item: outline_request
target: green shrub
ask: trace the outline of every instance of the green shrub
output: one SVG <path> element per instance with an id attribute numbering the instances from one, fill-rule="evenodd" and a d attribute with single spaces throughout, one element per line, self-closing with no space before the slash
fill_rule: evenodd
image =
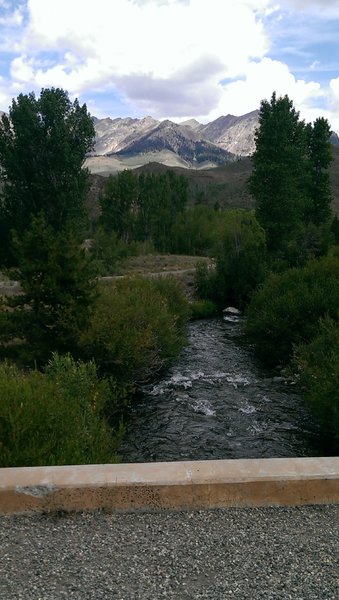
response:
<path id="1" fill-rule="evenodd" d="M 103 227 L 98 226 L 93 237 L 90 252 L 95 264 L 98 274 L 102 276 L 115 274 L 121 272 L 121 269 L 128 258 L 132 256 L 137 256 L 147 254 L 154 252 L 154 247 L 151 241 L 132 241 L 128 243 L 119 238 L 115 231 L 106 232 Z"/>
<path id="2" fill-rule="evenodd" d="M 208 266 L 205 261 L 198 261 L 196 267 L 194 278 L 195 292 L 199 299 L 203 300 L 207 300 L 215 297 L 216 294 L 215 289 L 216 285 L 216 281 L 215 272 L 208 269 Z"/>
<path id="3" fill-rule="evenodd" d="M 148 380 L 168 365 L 181 349 L 186 340 L 185 331 L 188 309 L 176 282 L 170 279 L 162 280 L 145 279 L 141 277 L 123 279 L 103 288 L 96 304 L 89 327 L 82 335 L 82 345 L 85 356 L 94 359 L 103 372 L 111 373 L 121 382 L 135 384 Z"/>
<path id="4" fill-rule="evenodd" d="M 110 387 L 106 381 L 98 381 L 94 363 L 75 362 L 71 357 L 54 355 L 47 367 L 45 374 L 35 371 L 26 373 L 6 363 L 0 365 L 0 467 L 53 465 L 104 463 L 117 462 L 116 448 L 122 433 L 122 427 L 118 428 L 114 436 L 103 416 L 105 405 L 112 400 Z"/>
<path id="5" fill-rule="evenodd" d="M 247 310 L 247 331 L 253 340 L 260 357 L 270 364 L 287 363 L 291 355 L 294 345 L 310 341 L 316 335 L 319 319 L 327 314 L 332 318 L 336 319 L 339 302 L 339 259 L 333 255 L 316 260 L 312 260 L 302 269 L 292 268 L 281 274 L 271 275 L 253 296 Z"/>
<path id="6" fill-rule="evenodd" d="M 196 271 L 195 282 L 198 297 L 204 299 L 211 299 L 220 307 L 231 304 L 242 308 L 248 301 L 252 292 L 264 278 L 266 271 L 266 259 L 265 236 L 254 216 L 248 212 L 241 209 L 227 212 L 223 217 L 223 226 L 213 252 L 216 262 L 216 270 L 208 271 L 207 265 L 199 264 Z"/>
<path id="7" fill-rule="evenodd" d="M 295 362 L 300 372 L 301 382 L 304 387 L 306 399 L 310 404 L 319 421 L 324 436 L 333 443 L 335 447 L 339 449 L 339 323 L 327 317 L 321 321 L 318 333 L 309 344 L 300 345 L 295 352 Z"/>
<path id="8" fill-rule="evenodd" d="M 194 320 L 208 318 L 215 316 L 219 312 L 218 308 L 215 303 L 209 300 L 195 300 L 190 304 L 191 314 L 191 319 Z"/>
<path id="9" fill-rule="evenodd" d="M 176 319 L 176 327 L 178 332 L 185 335 L 187 322 L 189 318 L 190 309 L 189 308 L 189 304 L 185 295 L 184 295 L 181 283 L 173 276 L 167 276 L 154 277 L 153 284 L 155 290 L 161 294 L 163 298 L 165 298 L 168 309 L 170 313 L 175 315 Z"/>

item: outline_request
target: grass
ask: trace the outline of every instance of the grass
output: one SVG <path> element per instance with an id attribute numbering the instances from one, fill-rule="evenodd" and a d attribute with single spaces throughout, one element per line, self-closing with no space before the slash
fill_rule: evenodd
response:
<path id="1" fill-rule="evenodd" d="M 123 264 L 121 268 L 121 274 L 141 274 L 143 275 L 151 273 L 169 272 L 173 272 L 191 269 L 195 268 L 198 261 L 212 262 L 210 258 L 185 255 L 161 254 L 148 254 L 146 255 L 134 256 L 127 259 Z"/>

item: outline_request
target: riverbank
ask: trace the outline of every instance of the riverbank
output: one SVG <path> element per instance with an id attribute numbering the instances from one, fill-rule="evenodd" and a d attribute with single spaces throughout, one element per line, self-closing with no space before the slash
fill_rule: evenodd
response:
<path id="1" fill-rule="evenodd" d="M 210 511 L 167 513 L 115 514 L 109 515 L 104 513 L 0 518 L 0 545 L 2 552 L 0 567 L 0 597 L 9 600 L 108 600 L 161 600 L 167 598 L 179 600 L 224 600 L 228 598 L 262 600 L 336 600 L 338 590 L 339 524 L 339 506 L 322 505 L 290 508 L 221 509 Z"/>

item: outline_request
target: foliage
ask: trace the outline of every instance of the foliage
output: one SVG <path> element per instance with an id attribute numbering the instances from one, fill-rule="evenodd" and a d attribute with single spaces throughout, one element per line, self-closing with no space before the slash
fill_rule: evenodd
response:
<path id="1" fill-rule="evenodd" d="M 300 380 L 305 390 L 305 397 L 312 407 L 319 421 L 322 430 L 327 439 L 339 447 L 339 324 L 338 320 L 334 321 L 327 316 L 320 321 L 319 330 L 314 338 L 307 344 L 303 344 L 297 347 L 294 359 L 300 373 Z"/>
<path id="2" fill-rule="evenodd" d="M 218 212 L 205 206 L 198 206 L 179 214 L 172 228 L 171 235 L 171 243 L 170 250 L 175 253 L 179 253 L 202 256 L 205 255 L 212 255 L 220 237 L 224 220 L 227 219 L 226 212 Z"/>
<path id="3" fill-rule="evenodd" d="M 309 124 L 306 127 L 308 167 L 309 175 L 308 189 L 309 205 L 306 209 L 306 218 L 316 226 L 328 223 L 331 217 L 331 204 L 332 196 L 330 178 L 328 170 L 333 159 L 331 141 L 330 143 L 331 130 L 328 121 L 323 118 L 317 118 L 313 125 Z"/>
<path id="4" fill-rule="evenodd" d="M 10 232 L 13 228 L 20 237 L 29 225 L 33 215 L 44 212 L 47 224 L 57 231 L 71 222 L 77 222 L 73 229 L 78 231 L 84 213 L 83 204 L 87 186 L 88 173 L 82 168 L 86 153 L 93 147 L 94 129 L 92 120 L 87 111 L 86 105 L 80 106 L 78 100 L 71 102 L 66 92 L 60 88 L 42 89 L 38 98 L 32 93 L 27 95 L 21 94 L 13 101 L 9 111 L 9 116 L 3 115 L 0 126 L 0 178 L 4 185 L 1 196 L 0 211 L 0 227 L 2 235 L 2 259 L 7 258 L 11 262 L 10 250 L 11 242 Z"/>
<path id="5" fill-rule="evenodd" d="M 53 351 L 65 352 L 76 351 L 79 335 L 87 323 L 91 305 L 94 299 L 96 283 L 88 259 L 71 232 L 63 231 L 57 234 L 46 222 L 44 215 L 41 214 L 33 218 L 31 226 L 20 239 L 16 239 L 16 251 L 20 267 L 15 276 L 20 282 L 24 294 L 6 300 L 10 310 L 6 312 L 3 324 L 7 324 L 2 336 L 8 335 L 9 339 L 21 338 L 23 345 L 17 347 L 31 365 L 34 360 L 40 363 L 45 362 Z"/>
<path id="6" fill-rule="evenodd" d="M 187 181 L 184 177 L 178 176 L 170 170 L 160 174 L 142 173 L 138 176 L 131 171 L 126 170 L 113 177 L 109 177 L 100 201 L 102 212 L 100 222 L 107 232 L 115 231 L 118 237 L 125 242 L 150 240 L 157 251 L 165 251 L 169 246 L 171 228 L 178 214 L 184 210 L 187 202 Z"/>
<path id="7" fill-rule="evenodd" d="M 252 297 L 247 312 L 247 332 L 252 338 L 259 356 L 270 364 L 287 363 L 291 355 L 294 345 L 310 341 L 316 335 L 319 319 L 327 315 L 335 320 L 339 304 L 339 257 L 329 256 L 318 259 L 314 259 L 302 268 L 292 268 L 281 274 L 272 274 Z"/>
<path id="8" fill-rule="evenodd" d="M 335 215 L 332 222 L 331 229 L 332 233 L 334 237 L 334 243 L 337 245 L 339 245 L 339 220 L 337 216 L 338 215 Z"/>
<path id="9" fill-rule="evenodd" d="M 102 415 L 107 403 L 113 401 L 111 389 L 106 381 L 99 382 L 94 363 L 75 362 L 71 357 L 54 355 L 44 374 L 35 371 L 26 373 L 6 363 L 0 364 L 0 467 L 103 463 L 117 462 L 116 449 L 122 434 L 122 428 L 118 427 L 114 436 Z"/>
<path id="10" fill-rule="evenodd" d="M 256 217 L 266 233 L 268 250 L 276 262 L 275 268 L 303 265 L 310 255 L 326 254 L 328 244 L 328 238 L 325 225 L 329 229 L 331 193 L 328 170 L 331 161 L 330 128 L 328 122 L 322 118 L 316 120 L 313 126 L 299 120 L 299 115 L 288 96 L 277 98 L 274 92 L 270 102 L 262 100 L 259 116 L 259 127 L 255 136 L 256 148 L 252 157 L 253 171 L 249 179 L 249 188 L 256 201 Z M 311 225 L 319 230 L 316 236 L 326 233 L 314 250 L 306 243 L 313 240 L 305 229 Z"/>
<path id="11" fill-rule="evenodd" d="M 264 278 L 265 272 L 266 246 L 265 235 L 254 216 L 244 211 L 234 211 L 233 217 L 224 233 L 220 249 L 217 255 L 216 282 L 217 299 L 220 306 L 226 302 L 241 307 L 247 302 L 252 292 Z"/>
<path id="12" fill-rule="evenodd" d="M 209 273 L 206 266 L 198 265 L 196 273 L 196 283 L 197 293 L 200 298 L 211 299 L 221 306 L 227 302 L 242 307 L 248 300 L 252 292 L 262 280 L 265 274 L 265 265 L 266 255 L 265 236 L 254 216 L 246 211 L 239 210 L 237 211 L 229 211 L 225 214 L 221 231 L 221 237 L 215 250 L 216 264 L 216 270 Z"/>
<path id="13" fill-rule="evenodd" d="M 82 337 L 82 346 L 85 356 L 94 358 L 101 370 L 112 374 L 121 382 L 135 384 L 148 380 L 168 365 L 181 349 L 185 341 L 185 324 L 188 317 L 188 306 L 180 291 L 178 282 L 173 279 L 156 280 L 136 278 L 125 278 L 116 282 L 111 286 L 103 286 L 88 327 Z"/>
<path id="14" fill-rule="evenodd" d="M 114 273 L 118 264 L 125 260 L 130 254 L 130 245 L 119 239 L 115 231 L 107 232 L 101 227 L 97 227 L 93 238 L 90 253 L 96 266 L 98 274 L 102 276 Z"/>
<path id="15" fill-rule="evenodd" d="M 102 276 L 115 274 L 119 274 L 124 267 L 124 263 L 128 257 L 149 254 L 154 252 L 154 247 L 152 243 L 148 241 L 136 241 L 127 243 L 117 237 L 116 231 L 106 232 L 102 226 L 98 226 L 95 231 L 90 250 L 90 255 L 94 262 L 97 273 Z"/>
<path id="16" fill-rule="evenodd" d="M 193 320 L 209 318 L 215 316 L 218 312 L 218 308 L 215 303 L 210 300 L 203 300 L 193 300 L 190 305 L 190 312 L 191 310 L 190 318 Z"/>
<path id="17" fill-rule="evenodd" d="M 202 261 L 198 261 L 196 267 L 194 280 L 196 296 L 201 300 L 209 300 L 215 296 L 215 274 L 211 272 L 206 262 Z"/>

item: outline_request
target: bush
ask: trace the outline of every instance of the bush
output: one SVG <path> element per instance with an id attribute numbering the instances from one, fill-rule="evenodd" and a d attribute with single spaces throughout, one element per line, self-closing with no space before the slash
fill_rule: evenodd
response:
<path id="1" fill-rule="evenodd" d="M 194 278 L 194 282 L 196 294 L 200 300 L 207 300 L 215 297 L 215 289 L 216 279 L 214 271 L 210 271 L 206 262 L 202 261 L 198 261 L 196 267 Z"/>
<path id="2" fill-rule="evenodd" d="M 337 449 L 339 448 L 339 333 L 339 323 L 327 317 L 321 321 L 317 336 L 308 344 L 299 345 L 295 353 L 295 361 L 301 376 L 301 382 L 304 387 L 306 399 L 310 404 L 319 421 L 324 436 L 332 442 Z"/>
<path id="3" fill-rule="evenodd" d="M 215 316 L 219 312 L 217 307 L 213 301 L 207 300 L 195 300 L 190 304 L 191 312 L 191 319 L 194 320 L 208 318 Z"/>
<path id="4" fill-rule="evenodd" d="M 111 389 L 106 381 L 98 381 L 94 363 L 75 362 L 70 356 L 54 355 L 47 367 L 45 374 L 35 371 L 26 373 L 7 363 L 0 364 L 0 467 L 52 465 L 104 463 L 117 462 L 116 448 L 122 434 L 122 427 L 118 428 L 114 436 L 103 416 L 103 412 L 107 403 L 112 401 Z"/>
<path id="5" fill-rule="evenodd" d="M 319 319 L 327 315 L 336 319 L 339 302 L 339 259 L 333 255 L 316 260 L 312 260 L 302 269 L 292 268 L 281 274 L 271 275 L 253 296 L 247 310 L 247 331 L 253 340 L 259 356 L 269 364 L 274 365 L 280 362 L 287 363 L 292 353 L 294 345 L 310 341 L 317 333 Z"/>
<path id="6" fill-rule="evenodd" d="M 216 271 L 209 272 L 206 266 L 201 264 L 197 266 L 195 282 L 198 296 L 203 299 L 211 299 L 220 307 L 230 304 L 243 308 L 253 291 L 264 278 L 266 271 L 266 264 L 265 235 L 255 218 L 251 213 L 241 210 L 234 210 L 224 214 L 223 228 L 217 245 L 214 250 L 214 255 L 216 259 Z"/>
<path id="7" fill-rule="evenodd" d="M 116 231 L 106 232 L 103 227 L 97 226 L 90 248 L 90 254 L 95 264 L 98 274 L 102 276 L 115 274 L 121 272 L 121 268 L 129 257 L 133 256 L 137 256 L 154 252 L 154 245 L 149 241 L 133 241 L 128 243 L 117 237 Z"/>
<path id="8" fill-rule="evenodd" d="M 110 286 L 103 286 L 95 307 L 89 327 L 82 335 L 82 346 L 85 357 L 94 359 L 103 372 L 109 372 L 124 383 L 137 384 L 148 380 L 164 368 L 175 358 L 185 342 L 185 326 L 188 316 L 188 304 L 179 291 L 178 283 L 172 279 L 153 280 L 136 277 L 123 279 Z"/>

